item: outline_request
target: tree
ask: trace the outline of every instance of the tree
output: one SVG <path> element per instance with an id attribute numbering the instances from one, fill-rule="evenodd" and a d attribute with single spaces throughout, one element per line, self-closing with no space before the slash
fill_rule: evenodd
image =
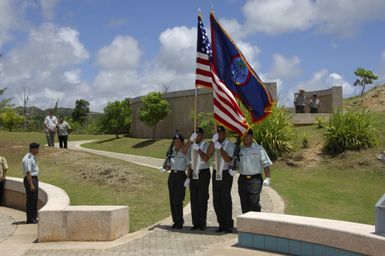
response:
<path id="1" fill-rule="evenodd" d="M 87 116 L 90 111 L 89 108 L 89 102 L 84 99 L 78 99 L 80 100 L 76 100 L 75 107 L 72 113 L 72 118 L 73 120 L 78 122 L 82 125 L 84 125 L 85 124 L 87 120 Z"/>
<path id="2" fill-rule="evenodd" d="M 5 108 L 5 107 L 9 106 L 9 102 L 14 98 L 4 98 L 6 99 L 1 99 L 0 102 L 0 112 L 2 112 Z M 2 88 L 4 89 L 0 89 L 0 96 L 4 94 L 7 89 L 8 88 Z"/>
<path id="3" fill-rule="evenodd" d="M 124 100 L 120 101 L 109 102 L 104 109 L 104 113 L 100 120 L 100 130 L 106 133 L 111 133 L 116 135 L 116 138 L 119 138 L 119 134 L 128 133 L 130 128 L 131 118 L 130 119 L 131 111 L 129 102 L 128 98 Z"/>
<path id="4" fill-rule="evenodd" d="M 6 107 L 4 112 L 0 114 L 0 119 L 4 127 L 6 127 L 11 133 L 13 129 L 13 128 L 17 126 L 22 124 L 23 120 L 23 118 L 21 115 L 17 114 L 15 110 L 9 107 Z"/>
<path id="5" fill-rule="evenodd" d="M 364 69 L 365 68 L 357 68 L 357 70 L 353 73 L 357 76 L 361 78 L 362 79 L 358 79 L 354 82 L 354 86 L 361 86 L 363 87 L 361 93 L 361 95 L 363 95 L 365 88 L 365 86 L 373 83 L 373 81 L 379 79 L 377 78 L 379 77 L 372 73 L 372 71 Z"/>
<path id="6" fill-rule="evenodd" d="M 152 129 L 152 136 L 155 140 L 156 128 L 157 123 L 166 117 L 170 111 L 170 105 L 166 100 L 162 98 L 162 94 L 159 92 L 152 92 L 147 95 L 141 98 L 143 105 L 139 112 L 139 119 Z"/>
<path id="7" fill-rule="evenodd" d="M 18 89 L 18 95 L 21 101 L 22 99 L 23 103 L 23 108 L 24 124 L 24 130 L 27 131 L 27 122 L 28 124 L 27 115 L 28 117 L 27 110 L 27 105 L 29 98 L 28 93 L 26 89 L 27 88 L 23 88 L 23 93 L 21 93 Z"/>

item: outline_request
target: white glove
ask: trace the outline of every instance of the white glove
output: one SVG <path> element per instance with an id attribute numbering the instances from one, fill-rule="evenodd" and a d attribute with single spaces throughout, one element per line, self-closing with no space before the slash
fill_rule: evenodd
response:
<path id="1" fill-rule="evenodd" d="M 184 187 L 188 187 L 190 183 L 190 178 L 186 178 L 185 182 L 184 183 Z"/>
<path id="2" fill-rule="evenodd" d="M 264 179 L 266 180 L 263 181 L 263 185 L 268 186 L 270 186 L 270 178 L 268 177 Z"/>
<path id="3" fill-rule="evenodd" d="M 198 144 L 197 143 L 193 143 L 192 145 L 192 149 L 196 151 L 198 151 L 200 148 Z"/>
<path id="4" fill-rule="evenodd" d="M 215 149 L 220 150 L 222 147 L 221 143 L 220 143 L 217 141 L 216 140 L 214 147 L 215 145 Z"/>
<path id="5" fill-rule="evenodd" d="M 160 167 L 160 173 L 162 174 L 166 172 L 166 171 L 167 170 L 162 167 Z"/>
<path id="6" fill-rule="evenodd" d="M 228 171 L 231 176 L 234 176 L 236 173 L 236 171 L 231 169 L 228 170 L 230 171 Z"/>
<path id="7" fill-rule="evenodd" d="M 195 141 L 197 137 L 197 133 L 195 132 L 194 131 L 190 137 L 190 141 L 193 142 Z"/>
<path id="8" fill-rule="evenodd" d="M 216 134 L 218 133 L 214 134 L 212 138 L 212 142 L 214 142 L 215 143 L 218 139 L 218 134 Z"/>

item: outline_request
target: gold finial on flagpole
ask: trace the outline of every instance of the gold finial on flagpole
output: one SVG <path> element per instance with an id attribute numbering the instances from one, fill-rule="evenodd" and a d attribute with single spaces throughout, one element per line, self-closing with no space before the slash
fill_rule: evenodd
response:
<path id="1" fill-rule="evenodd" d="M 202 17 L 202 12 L 200 8 L 198 8 L 198 16 L 201 17 Z"/>

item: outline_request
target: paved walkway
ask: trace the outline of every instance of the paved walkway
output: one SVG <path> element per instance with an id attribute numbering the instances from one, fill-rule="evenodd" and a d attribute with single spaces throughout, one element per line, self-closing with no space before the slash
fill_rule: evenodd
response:
<path id="1" fill-rule="evenodd" d="M 212 197 L 210 196 L 207 222 L 208 226 L 207 231 L 190 231 L 191 223 L 191 217 L 189 204 L 184 210 L 185 218 L 185 225 L 182 230 L 176 231 L 169 228 L 172 223 L 170 217 L 152 226 L 127 235 L 112 242 L 82 242 L 38 243 L 32 244 L 29 249 L 23 254 L 13 254 L 18 255 L 38 256 L 43 255 L 67 256 L 76 255 L 185 255 L 277 255 L 272 253 L 260 252 L 236 247 L 237 241 L 237 234 L 218 234 L 214 232 L 218 225 L 212 203 Z M 159 169 L 163 162 L 163 159 L 159 159 L 147 157 L 131 155 L 88 149 L 80 147 L 80 143 L 84 142 L 69 142 L 69 149 L 86 151 L 95 154 L 116 158 L 135 163 Z M 276 212 L 283 213 L 284 207 L 283 201 L 275 191 L 268 187 L 264 187 L 261 197 L 262 210 L 266 212 Z M 3 213 L 0 207 L 0 247 L 2 247 L 3 243 L 12 238 L 11 234 L 15 229 L 12 224 L 15 220 Z M 241 212 L 240 209 L 239 197 L 237 193 L 237 178 L 234 178 L 232 192 L 234 221 Z M 3 226 L 6 227 L 3 234 Z"/>

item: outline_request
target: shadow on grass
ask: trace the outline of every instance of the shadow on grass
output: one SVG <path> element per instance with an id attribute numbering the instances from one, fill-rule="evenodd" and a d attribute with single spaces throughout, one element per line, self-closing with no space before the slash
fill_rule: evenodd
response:
<path id="1" fill-rule="evenodd" d="M 158 140 L 148 139 L 150 140 L 146 140 L 138 143 L 132 146 L 132 148 L 142 148 L 153 144 Z"/>
<path id="2" fill-rule="evenodd" d="M 96 144 L 100 144 L 113 141 L 116 140 L 118 140 L 122 138 L 120 137 L 118 138 L 114 137 L 112 138 L 103 140 L 96 142 Z"/>

